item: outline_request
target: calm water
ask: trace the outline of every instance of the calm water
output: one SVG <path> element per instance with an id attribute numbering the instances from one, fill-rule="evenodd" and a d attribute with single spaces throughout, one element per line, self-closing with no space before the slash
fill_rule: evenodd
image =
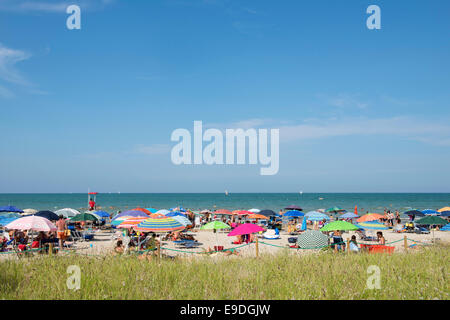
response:
<path id="1" fill-rule="evenodd" d="M 403 211 L 411 208 L 420 209 L 436 209 L 446 206 L 450 206 L 450 193 L 320 193 L 242 193 L 225 195 L 216 193 L 212 194 L 203 193 L 199 194 L 143 194 L 116 194 L 97 194 L 97 205 L 108 211 L 124 210 L 128 208 L 142 207 L 146 208 L 151 207 L 159 209 L 181 206 L 195 210 L 221 208 L 232 209 L 248 209 L 252 208 L 265 209 L 271 209 L 277 212 L 282 208 L 293 204 L 301 206 L 305 211 L 336 206 L 352 211 L 357 204 L 359 212 L 382 212 L 384 208 Z M 68 207 L 78 209 L 87 208 L 87 194 L 0 194 L 0 206 L 7 205 L 13 205 L 22 209 L 31 208 L 39 210 L 55 210 Z"/>

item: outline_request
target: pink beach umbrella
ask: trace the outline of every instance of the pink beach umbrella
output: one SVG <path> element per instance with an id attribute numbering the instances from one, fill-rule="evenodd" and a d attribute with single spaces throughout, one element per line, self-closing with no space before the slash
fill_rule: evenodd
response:
<path id="1" fill-rule="evenodd" d="M 13 221 L 4 227 L 7 229 L 16 230 L 30 230 L 39 232 L 40 231 L 48 232 L 49 231 L 56 231 L 57 229 L 55 225 L 49 220 L 45 218 L 37 216 L 26 216 L 28 217 L 23 217 Z"/>
<path id="2" fill-rule="evenodd" d="M 249 234 L 256 233 L 264 230 L 263 228 L 255 224 L 249 223 L 244 223 L 246 224 L 242 224 L 237 227 L 228 234 L 228 236 L 235 236 Z"/>

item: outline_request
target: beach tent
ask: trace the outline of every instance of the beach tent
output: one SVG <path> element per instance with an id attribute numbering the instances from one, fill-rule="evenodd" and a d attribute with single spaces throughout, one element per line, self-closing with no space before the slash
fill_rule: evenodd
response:
<path id="1" fill-rule="evenodd" d="M 74 209 L 69 208 L 65 208 L 63 209 L 62 209 L 55 211 L 55 214 L 59 216 L 59 215 L 63 215 L 66 218 L 70 218 L 75 216 L 79 214 L 80 214 L 80 212 Z"/>
<path id="2" fill-rule="evenodd" d="M 14 206 L 3 206 L 1 207 L 0 208 L 0 212 L 12 212 L 23 213 L 23 211 Z"/>
<path id="3" fill-rule="evenodd" d="M 59 220 L 59 216 L 54 213 L 55 212 L 49 211 L 40 211 L 33 215 L 36 216 L 37 216 L 45 218 L 51 221 L 55 221 Z"/>
<path id="4" fill-rule="evenodd" d="M 316 230 L 308 230 L 298 236 L 297 241 L 299 248 L 306 249 L 318 249 L 322 247 L 324 247 L 328 245 L 328 238 L 325 234 L 320 231 Z"/>
<path id="5" fill-rule="evenodd" d="M 319 230 L 322 231 L 343 231 L 358 230 L 358 227 L 354 225 L 351 223 L 344 221 L 335 221 L 326 225 Z"/>
<path id="6" fill-rule="evenodd" d="M 28 216 L 26 217 L 22 217 L 15 220 L 5 226 L 6 229 L 15 230 L 28 230 L 40 232 L 41 231 L 47 232 L 50 231 L 56 231 L 57 229 L 55 225 L 49 220 L 45 218 L 38 216 Z"/>

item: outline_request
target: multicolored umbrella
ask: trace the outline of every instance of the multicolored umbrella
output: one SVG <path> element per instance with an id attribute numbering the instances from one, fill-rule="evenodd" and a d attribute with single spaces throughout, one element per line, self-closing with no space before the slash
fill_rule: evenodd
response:
<path id="1" fill-rule="evenodd" d="M 375 221 L 384 218 L 382 215 L 375 213 L 370 213 L 363 216 L 356 220 L 358 223 L 370 221 Z"/>
<path id="2" fill-rule="evenodd" d="M 214 214 L 230 215 L 232 215 L 232 212 L 230 210 L 224 209 L 219 209 L 215 211 L 214 210 Z"/>
<path id="3" fill-rule="evenodd" d="M 134 218 L 131 216 L 122 216 L 118 217 L 111 222 L 111 225 L 114 226 L 120 225 L 124 220 L 131 218 Z"/>
<path id="4" fill-rule="evenodd" d="M 165 215 L 166 217 L 170 217 L 179 216 L 186 217 L 186 215 L 180 212 L 174 211 L 176 212 L 171 212 Z"/>
<path id="5" fill-rule="evenodd" d="M 233 236 L 242 235 L 260 232 L 265 230 L 261 227 L 255 224 L 247 223 L 240 225 L 230 232 L 227 236 Z"/>
<path id="6" fill-rule="evenodd" d="M 165 218 L 166 216 L 166 215 L 159 213 L 153 213 L 152 215 L 151 213 L 149 217 L 151 218 L 155 218 L 153 219 L 158 218 Z"/>
<path id="7" fill-rule="evenodd" d="M 299 248 L 306 249 L 313 249 L 317 248 L 318 249 L 320 248 L 328 245 L 328 237 L 324 234 L 321 232 L 317 230 L 308 230 L 298 236 L 297 241 Z"/>
<path id="8" fill-rule="evenodd" d="M 147 214 L 148 215 L 149 215 L 152 213 L 148 210 L 143 208 L 142 208 L 139 207 L 131 210 L 135 210 L 140 211 Z"/>
<path id="9" fill-rule="evenodd" d="M 242 216 L 254 214 L 252 212 L 244 210 L 236 210 L 232 211 L 233 216 L 234 215 L 237 215 Z"/>
<path id="10" fill-rule="evenodd" d="M 113 221 L 117 220 L 119 218 L 124 216 L 129 217 L 146 217 L 148 218 L 150 216 L 145 213 L 139 210 L 127 210 L 129 211 L 122 212 L 114 217 L 112 220 Z"/>
<path id="11" fill-rule="evenodd" d="M 192 223 L 189 219 L 184 216 L 173 216 L 172 218 L 180 223 L 185 226 L 191 225 Z"/>
<path id="12" fill-rule="evenodd" d="M 367 222 L 362 222 L 358 224 L 356 224 L 356 226 L 362 229 L 379 230 L 387 230 L 390 228 L 384 225 L 384 224 L 377 221 L 369 221 Z"/>
<path id="13" fill-rule="evenodd" d="M 152 213 L 156 213 L 158 210 L 154 208 L 145 208 Z"/>
<path id="14" fill-rule="evenodd" d="M 129 229 L 136 226 L 140 223 L 144 221 L 149 218 L 141 217 L 131 217 L 129 218 L 124 220 L 119 224 L 116 227 L 120 229 L 123 228 Z"/>
<path id="15" fill-rule="evenodd" d="M 326 225 L 319 230 L 322 231 L 343 231 L 358 230 L 359 228 L 351 223 L 344 221 L 335 221 Z"/>
<path id="16" fill-rule="evenodd" d="M 181 223 L 172 218 L 168 217 L 163 217 L 159 218 L 148 218 L 133 228 L 138 231 L 145 232 L 163 233 L 182 230 L 186 228 Z"/>
<path id="17" fill-rule="evenodd" d="M 213 221 L 204 225 L 199 229 L 204 230 L 216 230 L 224 229 L 228 229 L 232 228 L 230 226 L 226 224 L 221 221 Z"/>
<path id="18" fill-rule="evenodd" d="M 48 232 L 49 231 L 56 231 L 57 229 L 55 225 L 49 220 L 45 218 L 38 216 L 28 216 L 26 217 L 19 218 L 10 223 L 5 226 L 6 229 L 15 230 L 30 230 L 39 232 L 40 231 Z"/>
<path id="19" fill-rule="evenodd" d="M 450 211 L 450 207 L 444 207 L 438 210 L 437 211 L 439 212 Z"/>
<path id="20" fill-rule="evenodd" d="M 156 212 L 157 213 L 165 215 L 171 212 L 170 210 L 165 209 L 161 209 Z"/>

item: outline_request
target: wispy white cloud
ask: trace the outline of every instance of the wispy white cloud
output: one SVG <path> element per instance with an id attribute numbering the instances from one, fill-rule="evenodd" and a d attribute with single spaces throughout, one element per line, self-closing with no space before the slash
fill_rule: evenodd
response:
<path id="1" fill-rule="evenodd" d="M 13 49 L 6 47 L 0 43 L 0 79 L 7 82 L 22 85 L 29 85 L 29 83 L 23 76 L 16 68 L 16 63 L 29 59 L 32 55 L 24 51 Z"/>
<path id="2" fill-rule="evenodd" d="M 151 145 L 139 145 L 134 148 L 134 153 L 149 155 L 156 155 L 169 153 L 171 149 L 171 146 L 167 144 L 155 144 Z"/>

